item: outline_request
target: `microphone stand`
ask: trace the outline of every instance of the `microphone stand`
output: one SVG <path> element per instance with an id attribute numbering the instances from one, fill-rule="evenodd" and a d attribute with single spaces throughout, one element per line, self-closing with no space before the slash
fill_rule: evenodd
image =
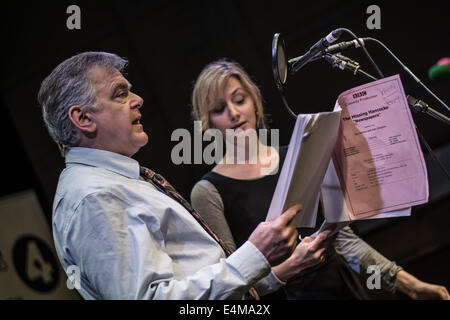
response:
<path id="1" fill-rule="evenodd" d="M 351 71 L 354 75 L 358 74 L 372 81 L 378 80 L 377 78 L 366 72 L 360 68 L 360 64 L 358 62 L 351 59 L 340 54 L 326 54 L 321 57 L 331 64 L 333 68 L 337 68 L 341 70 L 346 70 Z M 410 108 L 414 113 L 425 113 L 449 125 L 450 125 L 450 118 L 449 118 L 430 107 L 428 104 L 409 95 L 407 95 L 407 101 Z M 418 129 L 416 125 L 414 124 L 419 137 L 431 155 L 437 162 L 446 175 L 450 181 L 450 175 L 440 160 L 430 147 L 425 138 Z"/>
<path id="2" fill-rule="evenodd" d="M 360 68 L 360 63 L 340 54 L 327 54 L 321 57 L 329 62 L 334 68 L 338 68 L 342 70 L 347 70 L 351 71 L 354 75 L 358 74 L 372 81 L 378 80 L 377 78 L 366 72 Z M 407 94 L 407 99 L 409 107 L 416 113 L 425 113 L 449 125 L 450 125 L 450 118 L 432 108 L 430 105 L 421 100 L 415 98 Z"/>

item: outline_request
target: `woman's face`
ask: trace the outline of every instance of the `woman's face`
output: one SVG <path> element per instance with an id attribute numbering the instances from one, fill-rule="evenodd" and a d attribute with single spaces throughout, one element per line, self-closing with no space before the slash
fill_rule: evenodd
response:
<path id="1" fill-rule="evenodd" d="M 256 119 L 255 106 L 250 94 L 244 89 L 240 81 L 234 77 L 230 77 L 226 83 L 222 97 L 220 97 L 210 111 L 210 123 L 212 127 L 220 130 L 225 138 L 226 129 L 241 130 L 256 129 Z"/>

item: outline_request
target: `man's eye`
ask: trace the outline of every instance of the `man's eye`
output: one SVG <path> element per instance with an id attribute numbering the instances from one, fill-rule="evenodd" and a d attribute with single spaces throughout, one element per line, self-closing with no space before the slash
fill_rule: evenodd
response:
<path id="1" fill-rule="evenodd" d="M 117 94 L 116 97 L 122 98 L 127 96 L 129 94 L 126 92 L 121 92 Z"/>

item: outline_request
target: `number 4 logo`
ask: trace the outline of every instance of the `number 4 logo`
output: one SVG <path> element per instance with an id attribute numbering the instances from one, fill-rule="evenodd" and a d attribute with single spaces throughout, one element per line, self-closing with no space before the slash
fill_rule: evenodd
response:
<path id="1" fill-rule="evenodd" d="M 46 284 L 51 283 L 53 280 L 52 272 L 54 271 L 52 265 L 43 258 L 40 251 L 37 246 L 35 241 L 29 241 L 27 245 L 27 253 L 28 251 L 26 262 L 26 273 L 30 281 L 35 281 L 42 278 L 43 283 Z"/>
<path id="2" fill-rule="evenodd" d="M 13 249 L 13 260 L 15 269 L 18 275 L 27 286 L 39 292 L 48 292 L 52 290 L 57 286 L 59 278 L 58 267 L 56 259 L 49 245 L 41 239 L 33 235 L 24 235 L 15 242 Z"/>

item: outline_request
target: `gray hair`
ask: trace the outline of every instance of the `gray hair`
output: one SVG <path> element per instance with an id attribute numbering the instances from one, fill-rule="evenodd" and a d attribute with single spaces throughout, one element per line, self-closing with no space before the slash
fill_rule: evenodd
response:
<path id="1" fill-rule="evenodd" d="M 60 63 L 42 82 L 38 95 L 38 101 L 42 108 L 42 113 L 44 121 L 50 135 L 58 145 L 64 157 L 66 150 L 78 142 L 78 134 L 69 117 L 69 108 L 74 105 L 78 105 L 85 108 L 96 110 L 96 95 L 95 88 L 90 79 L 90 73 L 93 68 L 98 67 L 102 67 L 109 70 L 115 69 L 122 73 L 128 62 L 128 61 L 114 54 L 103 52 L 86 52 L 74 56 Z"/>

